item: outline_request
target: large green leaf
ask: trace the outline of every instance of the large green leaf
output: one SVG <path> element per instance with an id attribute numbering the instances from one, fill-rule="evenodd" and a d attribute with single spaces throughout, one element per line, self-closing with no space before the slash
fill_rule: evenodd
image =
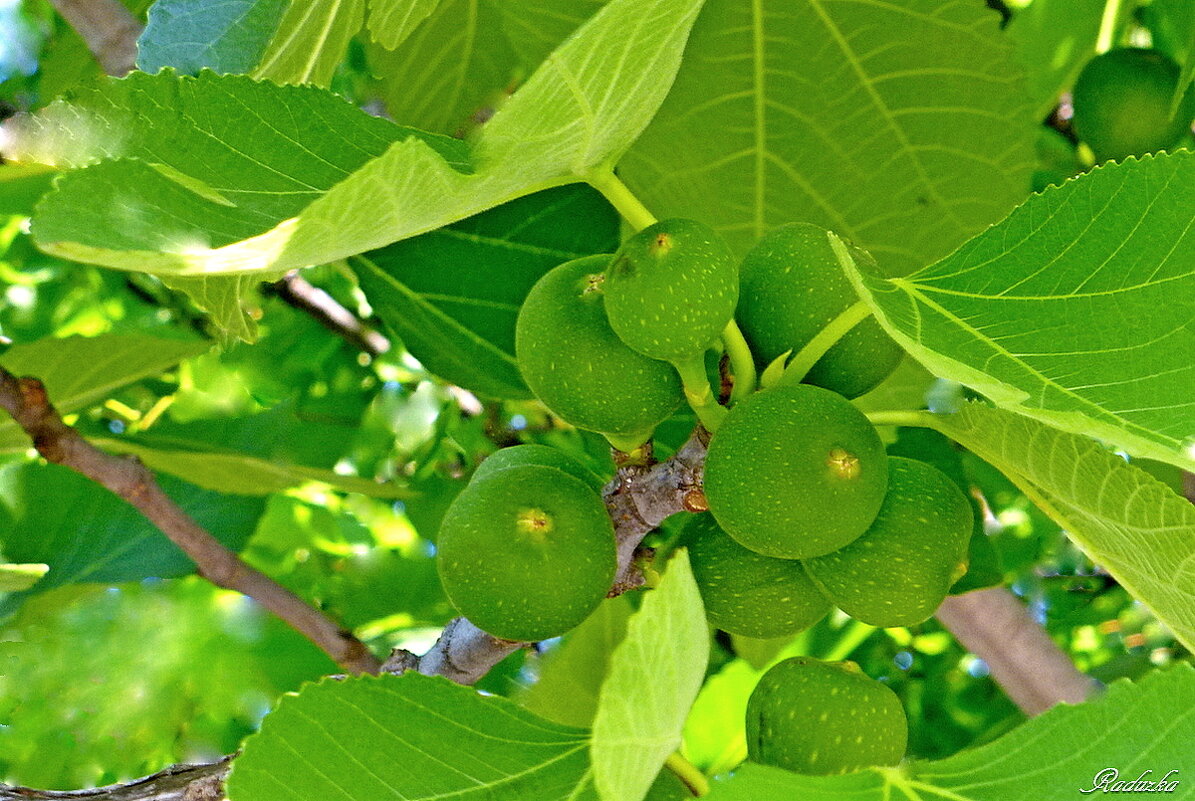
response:
<path id="1" fill-rule="evenodd" d="M 979 235 L 945 259 L 910 276 L 888 280 L 862 273 L 850 263 L 848 270 L 886 329 L 916 358 L 937 375 L 963 382 L 1001 405 L 1068 431 L 1096 436 L 1137 455 L 1195 468 L 1195 248 L 1195 196 L 1188 190 L 1195 177 L 1195 155 L 1183 152 L 1103 167 L 1032 198 L 1000 224 Z"/>
<path id="2" fill-rule="evenodd" d="M 90 338 L 78 337 L 40 340 L 32 343 L 15 345 L 0 357 L 0 365 L 17 376 L 29 375 L 39 378 L 46 386 L 50 399 L 61 414 L 75 412 L 106 398 L 122 387 L 158 374 L 186 359 L 210 350 L 210 343 L 200 341 L 166 340 L 140 335 L 109 334 Z M 13 420 L 4 415 L 0 422 L 0 453 L 22 451 L 30 447 L 30 441 Z"/>
<path id="3" fill-rule="evenodd" d="M 381 95 L 390 116 L 400 122 L 434 132 L 453 134 L 467 129 L 470 117 L 487 104 L 496 105 L 497 96 L 510 85 L 515 58 L 510 43 L 502 31 L 499 14 L 492 0 L 442 0 L 430 15 L 395 50 L 379 45 L 367 49 L 371 71 L 378 76 Z"/>
<path id="4" fill-rule="evenodd" d="M 603 801 L 641 801 L 666 760 L 681 744 L 683 725 L 702 685 L 709 656 L 709 632 L 700 595 L 691 571 L 687 551 L 681 550 L 671 558 L 660 584 L 646 596 L 641 607 L 628 622 L 626 636 L 613 653 L 607 677 L 601 688 L 593 729 L 592 755 L 595 783 Z"/>
<path id="5" fill-rule="evenodd" d="M 372 38 L 386 48 L 395 49 L 429 16 L 435 11 L 441 0 L 368 0 L 368 13 L 367 26 Z"/>
<path id="6" fill-rule="evenodd" d="M 335 95 L 309 87 L 282 87 L 241 76 L 219 76 L 207 71 L 194 78 L 168 71 L 154 75 L 134 73 L 123 79 L 108 79 L 34 115 L 20 116 L 6 126 L 8 156 L 76 168 L 101 163 L 66 175 L 38 210 L 32 230 L 43 248 L 70 257 L 74 247 L 138 249 L 170 255 L 185 264 L 187 253 L 199 254 L 263 232 L 296 214 L 396 142 L 417 135 L 460 169 L 466 169 L 467 154 L 462 143 L 421 133 L 366 114 Z M 205 270 L 158 270 L 149 262 L 144 271 L 202 275 Z"/>
<path id="7" fill-rule="evenodd" d="M 593 800 L 587 755 L 588 731 L 548 722 L 499 697 L 486 698 L 471 689 L 436 678 L 407 673 L 403 676 L 365 677 L 307 685 L 297 696 L 284 697 L 276 710 L 266 718 L 259 733 L 247 739 L 243 752 L 235 761 L 226 787 L 230 801 L 375 801 L 384 797 L 419 801 L 451 798 L 514 801 Z"/>
<path id="8" fill-rule="evenodd" d="M 256 78 L 265 79 L 284 84 L 314 84 L 320 86 L 328 86 L 344 55 L 349 42 L 363 26 L 365 0 L 291 0 L 290 7 L 278 25 L 278 30 L 252 74 Z"/>
<path id="9" fill-rule="evenodd" d="M 456 169 L 468 169 L 464 143 L 425 134 L 366 114 L 335 95 L 309 87 L 282 87 L 241 76 L 219 76 L 207 71 L 193 78 L 166 71 L 152 76 L 137 72 L 121 80 L 105 79 L 94 89 L 81 90 L 68 101 L 57 101 L 36 115 L 17 118 L 5 128 L 9 156 L 82 169 L 66 175 L 37 209 L 33 232 L 42 249 L 73 260 L 90 261 L 89 254 L 105 254 L 93 260 L 106 266 L 163 273 L 168 285 L 186 292 L 230 334 L 251 340 L 256 328 L 242 307 L 242 299 L 260 280 L 282 274 L 278 270 L 262 275 L 228 277 L 203 269 L 204 254 L 220 253 L 219 248 L 262 233 L 294 215 L 395 142 L 413 136 L 422 137 Z"/>
<path id="10" fill-rule="evenodd" d="M 989 744 L 934 762 L 915 761 L 896 768 L 867 770 L 842 776 L 814 777 L 757 765 L 744 766 L 731 778 L 716 784 L 709 801 L 762 801 L 766 799 L 816 799 L 820 801 L 887 801 L 900 798 L 909 801 L 1030 801 L 1085 797 L 1082 792 L 1100 792 L 1099 782 L 1109 769 L 1116 770 L 1120 781 L 1134 781 L 1147 772 L 1146 781 L 1160 782 L 1170 770 L 1169 782 L 1178 782 L 1170 798 L 1195 798 L 1183 773 L 1195 735 L 1195 669 L 1182 664 L 1150 674 L 1135 684 L 1123 680 L 1110 686 L 1103 696 L 1077 706 L 1060 705 Z"/>
<path id="11" fill-rule="evenodd" d="M 282 17 L 288 9 L 291 0 L 225 0 L 216 4 L 202 0 L 159 0 L 150 7 L 146 27 L 138 41 L 137 67 L 146 72 L 155 72 L 166 67 L 172 67 L 183 73 L 194 74 L 205 68 L 221 73 L 249 73 L 257 64 L 277 30 Z"/>
<path id="12" fill-rule="evenodd" d="M 1021 416 L 978 404 L 967 404 L 956 414 L 925 417 L 933 426 L 1000 470 L 1060 525 L 1089 556 L 1114 576 L 1134 597 L 1147 604 L 1188 648 L 1195 648 L 1195 506 L 1161 482 L 1085 437 L 1062 432 Z"/>
<path id="13" fill-rule="evenodd" d="M 656 215 L 694 217 L 717 227 L 740 253 L 772 226 L 803 220 L 830 228 L 872 251 L 887 274 L 903 274 L 930 262 L 1008 212 L 1028 191 L 1033 159 L 1033 117 L 1020 71 L 998 27 L 998 17 L 981 4 L 948 0 L 708 0 L 695 28 L 672 93 L 622 165 L 625 179 Z"/>
<path id="14" fill-rule="evenodd" d="M 40 148 L 29 143 L 47 140 L 52 151 L 94 153 L 97 136 L 108 146 L 103 157 L 138 155 L 140 159 L 109 160 L 64 177 L 40 206 L 34 224 L 41 248 L 74 260 L 189 279 L 251 273 L 261 276 L 334 260 L 433 230 L 531 192 L 583 179 L 617 160 L 644 128 L 666 94 L 702 0 L 614 0 L 568 39 L 484 127 L 473 148 L 474 173 L 461 173 L 451 141 L 421 136 L 354 110 L 342 120 L 324 106 L 344 102 L 310 88 L 273 87 L 238 78 L 156 76 L 126 79 L 125 85 L 146 91 L 142 101 L 114 114 L 123 125 L 108 125 L 97 107 L 57 106 L 58 112 L 6 130 L 32 158 Z M 46 124 L 66 119 L 69 136 L 47 137 Z M 129 154 L 122 141 L 156 143 L 145 153 Z M 317 177 L 333 173 L 339 182 L 329 190 Z M 265 159 L 266 166 L 254 164 L 241 150 Z M 106 88 L 101 97 L 121 94 L 119 86 Z M 303 143 L 286 141 L 293 127 Z M 272 112 L 265 122 L 247 112 Z M 370 162 L 378 145 L 389 149 Z M 278 213 L 298 214 L 279 221 Z M 331 164 L 309 164 L 322 158 Z"/>
<path id="15" fill-rule="evenodd" d="M 195 569 L 192 561 L 134 508 L 98 484 L 66 468 L 54 464 L 13 463 L 0 470 L 0 548 L 9 560 L 49 565 L 49 572 L 34 588 L 40 592 L 70 583 L 87 582 L 119 583 L 153 577 L 173 577 L 189 574 Z M 265 507 L 265 499 L 222 496 L 164 475 L 159 480 L 162 487 L 189 515 L 227 546 L 238 551 L 249 539 Z"/>
<path id="16" fill-rule="evenodd" d="M 448 381 L 487 396 L 505 398 L 530 398 L 514 358 L 514 329 L 518 310 L 534 282 L 559 263 L 583 256 L 612 251 L 618 246 L 619 221 L 615 212 L 593 189 L 581 185 L 555 188 L 522 198 L 451 226 L 349 260 L 375 312 L 431 372 Z"/>

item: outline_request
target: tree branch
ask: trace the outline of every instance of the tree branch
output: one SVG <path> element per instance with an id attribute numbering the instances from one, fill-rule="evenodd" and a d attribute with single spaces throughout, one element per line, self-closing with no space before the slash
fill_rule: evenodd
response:
<path id="1" fill-rule="evenodd" d="M 1076 704 L 1084 701 L 1098 689 L 1097 683 L 1077 670 L 1074 664 L 1032 617 L 1023 603 L 1004 587 L 993 587 L 947 598 L 935 613 L 938 619 L 958 641 L 987 664 L 992 677 L 1019 708 L 1029 716 L 1036 715 L 1061 702 Z"/>
<path id="2" fill-rule="evenodd" d="M 48 791 L 0 784 L 0 801 L 57 801 L 89 799 L 93 801 L 220 801 L 225 798 L 223 785 L 229 771 L 232 757 L 228 756 L 215 763 L 196 765 L 176 765 L 155 774 L 123 784 L 85 790 L 67 791 Z"/>
<path id="3" fill-rule="evenodd" d="M 363 324 L 361 320 L 325 291 L 313 285 L 299 275 L 297 271 L 293 271 L 280 280 L 267 286 L 276 295 L 290 305 L 308 314 L 326 328 L 361 350 L 374 357 L 390 351 L 391 343 L 387 337 Z"/>
<path id="4" fill-rule="evenodd" d="M 137 41 L 142 29 L 141 22 L 118 0 L 51 0 L 54 7 L 81 37 L 105 73 L 118 77 L 123 76 L 134 69 L 137 53 Z"/>
<path id="5" fill-rule="evenodd" d="M 199 573 L 216 585 L 250 596 L 318 646 L 346 670 L 356 673 L 375 673 L 381 665 L 366 646 L 319 611 L 263 573 L 246 564 L 185 513 L 160 487 L 151 472 L 137 459 L 114 456 L 96 448 L 64 422 L 51 403 L 43 384 L 35 378 L 17 378 L 0 367 L 0 404 L 31 438 L 36 449 L 49 461 L 66 466 L 109 489 L 138 510 L 196 563 Z"/>

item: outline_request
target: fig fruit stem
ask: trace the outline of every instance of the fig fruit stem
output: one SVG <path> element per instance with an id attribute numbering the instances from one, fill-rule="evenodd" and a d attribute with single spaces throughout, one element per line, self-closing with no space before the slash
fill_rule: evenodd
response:
<path id="1" fill-rule="evenodd" d="M 1099 55 L 1108 51 L 1112 48 L 1118 21 L 1120 16 L 1122 0 L 1106 0 L 1099 30 L 1095 46 L 1095 54 Z"/>
<path id="2" fill-rule="evenodd" d="M 586 177 L 586 181 L 607 199 L 633 229 L 640 231 L 659 221 L 609 167 L 595 170 Z"/>
<path id="3" fill-rule="evenodd" d="M 700 353 L 689 359 L 672 362 L 681 378 L 686 399 L 701 423 L 711 433 L 715 432 L 727 413 L 727 409 L 719 404 L 711 388 L 705 369 L 704 353 Z"/>
<path id="4" fill-rule="evenodd" d="M 681 780 L 695 797 L 702 797 L 708 794 L 710 790 L 709 781 L 705 774 L 696 767 L 678 752 L 674 752 L 665 760 L 665 766 Z"/>
<path id="5" fill-rule="evenodd" d="M 783 378 L 779 383 L 783 385 L 800 383 L 819 360 L 844 336 L 858 324 L 871 315 L 871 308 L 863 301 L 858 301 L 841 313 L 828 324 L 793 357 L 785 371 Z"/>
<path id="6" fill-rule="evenodd" d="M 754 358 L 744 337 L 737 323 L 732 319 L 725 328 L 721 338 L 729 358 L 731 370 L 734 379 L 731 394 L 731 402 L 736 402 L 748 396 L 757 388 L 757 377 Z"/>

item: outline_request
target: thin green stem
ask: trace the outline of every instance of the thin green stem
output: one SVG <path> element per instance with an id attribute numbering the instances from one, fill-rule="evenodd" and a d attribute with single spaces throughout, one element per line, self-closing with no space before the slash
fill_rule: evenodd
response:
<path id="1" fill-rule="evenodd" d="M 1096 55 L 1104 53 L 1112 48 L 1118 21 L 1120 16 L 1122 0 L 1106 0 L 1095 48 Z"/>
<path id="2" fill-rule="evenodd" d="M 585 180 L 604 196 L 633 228 L 638 231 L 656 223 L 657 219 L 618 177 L 614 173 L 612 169 L 604 168 L 587 175 Z"/>
<path id="3" fill-rule="evenodd" d="M 748 396 L 755 390 L 757 383 L 756 369 L 753 356 L 743 335 L 735 320 L 731 319 L 722 335 L 722 340 L 727 352 L 734 380 L 731 396 L 732 402 L 736 402 Z"/>
<path id="4" fill-rule="evenodd" d="M 703 352 L 692 358 L 673 363 L 681 379 L 687 401 L 704 427 L 712 433 L 718 428 L 727 413 L 726 408 L 718 404 L 717 399 L 711 388 L 706 372 Z"/>
<path id="5" fill-rule="evenodd" d="M 862 301 L 858 301 L 840 314 L 827 325 L 794 356 L 785 371 L 782 384 L 799 383 L 822 357 L 844 336 L 859 323 L 872 314 L 870 307 Z"/>
<path id="6" fill-rule="evenodd" d="M 710 790 L 709 780 L 704 773 L 697 768 L 678 752 L 674 752 L 665 760 L 665 766 L 675 774 L 688 788 L 695 797 L 701 797 L 707 795 Z"/>
<path id="7" fill-rule="evenodd" d="M 909 410 L 895 410 L 893 411 L 881 411 L 865 413 L 867 417 L 872 424 L 877 426 L 884 425 L 927 428 L 936 429 L 937 425 L 933 413 L 927 411 Z"/>

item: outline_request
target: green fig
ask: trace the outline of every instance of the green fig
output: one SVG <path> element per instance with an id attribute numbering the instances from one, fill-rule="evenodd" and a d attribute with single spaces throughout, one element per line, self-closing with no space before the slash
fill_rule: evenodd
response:
<path id="1" fill-rule="evenodd" d="M 904 757 L 908 736 L 907 718 L 900 701 L 890 688 L 864 675 L 854 663 L 829 663 L 805 657 L 793 657 L 775 665 L 763 675 L 748 701 L 746 723 L 748 755 L 752 761 L 810 775 L 829 775 L 845 773 L 869 767 L 895 765 Z"/>
<path id="2" fill-rule="evenodd" d="M 857 540 L 834 552 L 804 561 L 808 574 L 834 604 L 857 620 L 879 627 L 909 626 L 924 621 L 937 609 L 964 567 L 974 519 L 970 502 L 954 481 L 930 464 L 900 457 L 889 457 L 888 491 L 874 523 Z"/>
<path id="3" fill-rule="evenodd" d="M 1099 161 L 1111 159 L 1119 161 L 1130 155 L 1141 155 L 1173 146 L 1190 128 L 1195 112 L 1195 92 L 1186 91 L 1175 116 L 1170 116 L 1172 98 L 1180 80 L 1180 66 L 1162 52 L 1144 48 L 1118 48 L 1094 57 L 1085 65 L 1076 82 L 1073 92 L 1073 127 L 1080 140 L 1089 145 Z"/>
<path id="4" fill-rule="evenodd" d="M 612 522 L 598 493 L 581 480 L 554 467 L 539 465 L 518 465 L 499 470 L 470 483 L 454 500 L 444 516 L 437 542 L 437 566 L 446 593 L 457 609 L 475 625 L 496 637 L 516 641 L 536 641 L 557 636 L 581 623 L 607 594 L 615 575 L 616 559 Z"/>
<path id="5" fill-rule="evenodd" d="M 717 340 L 732 319 L 738 296 L 738 268 L 733 256 L 718 234 L 702 223 L 684 219 L 670 219 L 649 226 L 625 241 L 607 271 L 606 308 L 612 328 L 629 347 L 649 357 L 675 363 L 688 363 L 696 359 Z"/>
<path id="6" fill-rule="evenodd" d="M 630 445 L 642 444 L 658 424 L 675 412 L 682 399 L 681 383 L 674 370 L 664 363 L 635 352 L 624 344 L 610 327 L 604 307 L 605 285 L 609 283 L 603 272 L 610 260 L 610 256 L 594 256 L 567 262 L 551 270 L 533 286 L 519 313 L 516 326 L 516 354 L 522 374 L 534 394 L 557 415 L 575 426 L 628 440 Z"/>
<path id="7" fill-rule="evenodd" d="M 711 512 L 728 534 L 745 547 L 760 554 L 785 559 L 807 558 L 835 551 L 859 537 L 876 518 L 888 485 L 887 457 L 878 434 L 862 412 L 834 392 L 809 385 L 781 385 L 753 395 L 735 406 L 712 438 L 705 466 L 704 486 Z"/>
<path id="8" fill-rule="evenodd" d="M 831 605 L 805 573 L 800 562 L 763 556 L 741 546 L 722 530 L 710 514 L 702 514 L 689 521 L 685 530 L 693 572 L 703 600 L 707 617 L 713 625 L 727 632 L 747 637 L 770 638 L 796 633 L 814 624 L 830 611 Z"/>
<path id="9" fill-rule="evenodd" d="M 600 490 L 604 484 L 598 476 L 575 459 L 557 448 L 538 444 L 525 444 L 500 449 L 483 460 L 474 473 L 470 481 L 477 481 L 499 470 L 521 465 L 539 465 L 553 467 L 582 480 L 596 490 Z"/>
<path id="10" fill-rule="evenodd" d="M 831 248 L 825 229 L 810 224 L 796 223 L 780 227 L 763 236 L 746 256 L 740 268 L 740 297 L 736 318 L 761 371 L 787 351 L 797 353 L 824 328 L 860 299 Z M 802 380 L 852 398 L 864 394 L 892 373 L 902 358 L 903 351 L 881 328 L 873 317 L 856 324 L 814 364 Z M 858 250 L 855 258 L 870 260 L 870 256 Z"/>

